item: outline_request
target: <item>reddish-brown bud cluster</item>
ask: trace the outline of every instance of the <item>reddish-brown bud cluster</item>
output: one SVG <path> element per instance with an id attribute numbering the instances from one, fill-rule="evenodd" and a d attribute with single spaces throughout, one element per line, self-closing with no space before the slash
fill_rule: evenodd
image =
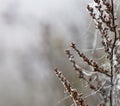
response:
<path id="1" fill-rule="evenodd" d="M 70 84 L 70 83 L 65 77 L 62 73 L 62 72 L 57 69 L 57 68 L 53 71 L 55 71 L 56 75 L 64 86 L 70 95 L 71 99 L 72 98 L 75 105 L 76 106 L 88 106 L 88 105 L 85 100 L 85 99 L 82 98 L 83 94 L 82 93 L 78 93 L 77 89 L 73 89 Z"/>

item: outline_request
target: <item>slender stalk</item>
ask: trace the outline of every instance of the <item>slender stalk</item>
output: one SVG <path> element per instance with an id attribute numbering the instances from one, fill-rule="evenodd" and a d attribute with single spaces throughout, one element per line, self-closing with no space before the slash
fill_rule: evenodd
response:
<path id="1" fill-rule="evenodd" d="M 113 90 L 114 84 L 113 80 L 114 74 L 114 66 L 113 62 L 114 50 L 117 39 L 117 34 L 115 25 L 115 21 L 114 10 L 114 4 L 113 0 L 111 0 L 112 12 L 111 10 L 112 16 L 112 25 L 114 29 L 114 39 L 113 46 L 111 52 L 111 84 L 110 97 L 110 106 L 113 106 Z"/>

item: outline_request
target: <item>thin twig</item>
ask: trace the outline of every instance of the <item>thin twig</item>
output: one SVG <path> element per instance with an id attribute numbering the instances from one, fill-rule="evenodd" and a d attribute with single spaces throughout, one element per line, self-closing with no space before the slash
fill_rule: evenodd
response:
<path id="1" fill-rule="evenodd" d="M 99 67 L 99 65 L 95 62 L 93 60 L 89 60 L 89 58 L 88 58 L 82 53 L 78 50 L 75 44 L 76 43 L 71 43 L 71 46 L 77 53 L 86 63 L 94 68 L 94 71 L 97 71 L 104 74 L 105 75 L 109 77 L 110 77 L 112 76 L 108 74 L 108 70 L 106 70 L 101 67 Z"/>
<path id="2" fill-rule="evenodd" d="M 78 93 L 77 89 L 73 89 L 70 84 L 70 83 L 65 77 L 62 73 L 63 72 L 59 71 L 57 68 L 54 70 L 56 75 L 64 86 L 69 94 L 70 94 L 70 98 L 71 97 L 73 101 L 75 106 L 88 106 L 88 105 L 84 99 L 82 97 L 83 94 L 82 93 Z"/>

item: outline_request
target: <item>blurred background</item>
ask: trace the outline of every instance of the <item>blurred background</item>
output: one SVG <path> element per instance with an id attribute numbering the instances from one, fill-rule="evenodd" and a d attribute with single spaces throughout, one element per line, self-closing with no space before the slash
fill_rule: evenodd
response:
<path id="1" fill-rule="evenodd" d="M 69 44 L 73 41 L 76 42 L 77 46 L 81 49 L 81 51 L 85 52 L 88 57 L 90 56 L 96 58 L 100 57 L 97 52 L 92 51 L 97 47 L 95 46 L 101 47 L 96 37 L 96 33 L 94 30 L 95 27 L 87 11 L 86 6 L 92 0 L 0 0 L 0 106 L 70 106 L 72 103 L 70 97 L 63 91 L 65 91 L 62 85 L 55 75 L 53 69 L 57 67 L 62 70 L 65 75 L 70 81 L 73 87 L 77 87 L 84 92 L 84 86 L 85 86 L 84 82 L 78 79 L 76 74 L 73 70 L 72 66 L 68 60 L 65 54 L 65 49 L 69 48 Z M 79 64 L 82 64 L 78 58 Z"/>

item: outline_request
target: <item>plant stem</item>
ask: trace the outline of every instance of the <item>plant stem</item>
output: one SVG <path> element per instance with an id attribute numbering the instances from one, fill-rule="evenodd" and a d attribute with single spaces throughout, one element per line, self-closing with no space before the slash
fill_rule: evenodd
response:
<path id="1" fill-rule="evenodd" d="M 113 80 L 114 74 L 114 67 L 113 60 L 114 62 L 113 58 L 114 54 L 114 50 L 117 39 L 117 34 L 115 25 L 115 21 L 114 10 L 114 5 L 113 0 L 111 0 L 112 12 L 111 10 L 112 18 L 112 25 L 114 29 L 114 39 L 113 46 L 111 52 L 111 84 L 110 97 L 110 106 L 113 106 L 113 90 L 114 84 Z"/>

